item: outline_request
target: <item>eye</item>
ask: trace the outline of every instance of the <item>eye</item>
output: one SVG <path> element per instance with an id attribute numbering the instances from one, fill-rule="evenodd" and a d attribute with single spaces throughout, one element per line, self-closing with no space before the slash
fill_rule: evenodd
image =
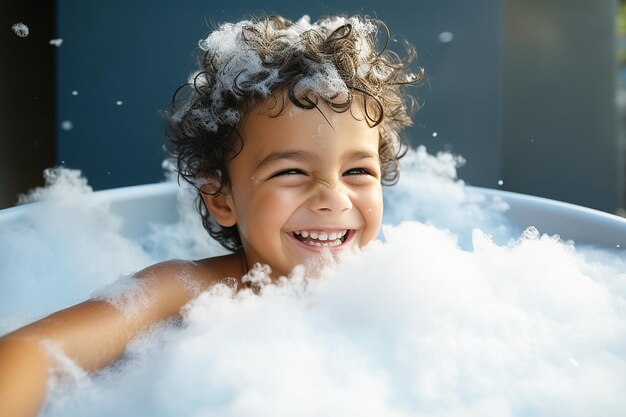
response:
<path id="1" fill-rule="evenodd" d="M 352 176 L 355 175 L 373 175 L 371 171 L 365 168 L 354 168 L 345 172 L 344 175 Z"/>
<path id="2" fill-rule="evenodd" d="M 270 178 L 273 178 L 282 176 L 301 175 L 305 175 L 304 171 L 300 169 L 291 168 L 289 169 L 282 170 L 271 175 Z"/>

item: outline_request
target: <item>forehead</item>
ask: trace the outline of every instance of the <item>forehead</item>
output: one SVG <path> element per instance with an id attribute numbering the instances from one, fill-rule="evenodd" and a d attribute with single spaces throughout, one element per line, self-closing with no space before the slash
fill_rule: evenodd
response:
<path id="1" fill-rule="evenodd" d="M 317 106 L 310 109 L 304 109 L 295 105 L 285 94 L 281 95 L 276 94 L 252 107 L 241 123 L 240 129 L 244 143 L 243 151 L 253 151 L 261 153 L 279 148 L 294 148 L 311 149 L 320 148 L 329 151 L 338 146 L 345 148 L 367 148 L 377 153 L 380 137 L 379 128 L 370 126 L 366 120 L 360 100 L 355 100 L 350 108 L 340 111 L 333 109 L 322 100 L 318 100 Z"/>

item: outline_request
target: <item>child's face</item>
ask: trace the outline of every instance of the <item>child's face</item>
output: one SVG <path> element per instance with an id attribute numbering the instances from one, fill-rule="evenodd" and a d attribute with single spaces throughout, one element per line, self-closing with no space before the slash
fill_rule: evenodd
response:
<path id="1" fill-rule="evenodd" d="M 349 111 L 338 113 L 330 109 L 320 100 L 319 109 L 300 109 L 287 100 L 285 109 L 279 116 L 273 117 L 267 103 L 276 103 L 271 99 L 256 107 L 245 119 L 241 128 L 244 145 L 229 167 L 231 182 L 231 194 L 226 198 L 234 216 L 249 265 L 259 262 L 270 265 L 274 275 L 286 275 L 297 265 L 326 249 L 332 252 L 365 245 L 376 237 L 381 223 L 383 205 L 379 156 L 379 130 L 368 126 L 358 104 Z"/>

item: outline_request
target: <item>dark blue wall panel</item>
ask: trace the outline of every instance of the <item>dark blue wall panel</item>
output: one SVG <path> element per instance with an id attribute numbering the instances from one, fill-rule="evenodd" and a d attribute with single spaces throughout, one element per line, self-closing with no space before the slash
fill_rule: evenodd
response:
<path id="1" fill-rule="evenodd" d="M 424 107 L 414 118 L 416 126 L 408 132 L 414 144 L 425 144 L 431 152 L 442 149 L 450 149 L 466 157 L 469 163 L 461 172 L 462 177 L 472 184 L 494 186 L 500 177 L 502 60 L 502 4 L 501 0 L 449 1 L 423 0 L 384 2 L 378 1 L 343 1 L 321 2 L 266 1 L 259 7 L 259 2 L 163 1 L 134 0 L 130 1 L 58 0 L 58 36 L 65 40 L 58 50 L 57 123 L 72 122 L 71 130 L 58 129 L 57 163 L 83 170 L 93 186 L 97 189 L 158 181 L 162 178 L 161 163 L 165 155 L 162 149 L 164 124 L 158 112 L 165 108 L 175 88 L 184 82 L 194 67 L 197 41 L 208 34 L 210 25 L 263 13 L 278 13 L 295 20 L 307 13 L 314 20 L 324 15 L 340 13 L 360 13 L 378 17 L 386 21 L 393 34 L 403 36 L 415 45 L 419 54 L 418 63 L 426 69 L 428 81 L 418 92 Z M 451 42 L 440 42 L 439 34 L 449 32 L 454 36 Z"/>

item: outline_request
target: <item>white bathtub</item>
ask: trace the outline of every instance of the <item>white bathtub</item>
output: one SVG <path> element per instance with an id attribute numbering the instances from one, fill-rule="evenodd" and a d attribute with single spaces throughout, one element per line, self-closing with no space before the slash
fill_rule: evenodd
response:
<path id="1" fill-rule="evenodd" d="M 48 415 L 138 415 L 165 416 L 210 412 L 217 415 L 247 401 L 241 399 L 252 393 L 263 405 L 221 414 L 246 416 L 271 406 L 273 415 L 302 415 L 322 404 L 320 415 L 362 415 L 365 406 L 381 415 L 410 415 L 398 406 L 422 415 L 519 415 L 523 409 L 554 416 L 584 415 L 623 416 L 626 360 L 623 355 L 626 338 L 623 277 L 626 240 L 626 219 L 568 204 L 501 191 L 471 188 L 482 195 L 500 198 L 510 205 L 507 217 L 518 232 L 533 224 L 542 232 L 606 248 L 610 254 L 589 249 L 589 258 L 547 239 L 535 242 L 520 241 L 505 250 L 484 244 L 471 253 L 454 245 L 454 237 L 432 227 L 412 224 L 390 229 L 387 245 L 372 245 L 366 257 L 348 260 L 341 275 L 330 274 L 303 293 L 297 280 L 290 280 L 261 297 L 232 298 L 216 293 L 189 306 L 189 319 L 183 325 L 137 342 L 132 348 L 131 362 L 105 371 L 82 388 L 53 398 L 59 411 Z M 85 197 L 106 202 L 123 220 L 121 237 L 107 210 L 96 214 L 99 205 L 63 194 L 52 205 L 30 204 L 0 211 L 0 334 L 87 298 L 96 289 L 109 286 L 118 277 L 156 262 L 140 242 L 152 232 L 165 232 L 163 242 L 188 248 L 164 228 L 153 228 L 151 224 L 174 224 L 180 210 L 175 183 L 163 183 L 101 191 Z M 338 398 L 349 409 L 337 411 L 327 397 Z M 191 226 L 206 244 L 206 233 L 197 223 Z M 287 383 L 298 400 L 285 402 Z M 472 210 L 460 213 L 458 204 L 449 211 L 466 219 Z M 414 193 L 427 201 L 429 193 Z M 203 247 L 200 256 L 210 255 Z M 186 220 L 179 225 L 188 230 Z"/>
<path id="2" fill-rule="evenodd" d="M 558 234 L 564 239 L 571 239 L 578 245 L 593 245 L 622 252 L 626 246 L 626 219 L 603 212 L 575 205 L 532 196 L 497 190 L 474 187 L 467 187 L 472 190 L 488 197 L 499 197 L 511 207 L 505 214 L 515 233 L 520 232 L 530 226 L 535 226 L 541 233 Z M 149 231 L 150 224 L 170 224 L 177 220 L 176 200 L 177 184 L 169 182 L 126 187 L 94 192 L 93 198 L 110 203 L 112 212 L 123 218 L 122 234 L 130 238 L 139 238 Z M 19 220 L 30 208 L 29 204 L 0 210 L 0 225 Z"/>

